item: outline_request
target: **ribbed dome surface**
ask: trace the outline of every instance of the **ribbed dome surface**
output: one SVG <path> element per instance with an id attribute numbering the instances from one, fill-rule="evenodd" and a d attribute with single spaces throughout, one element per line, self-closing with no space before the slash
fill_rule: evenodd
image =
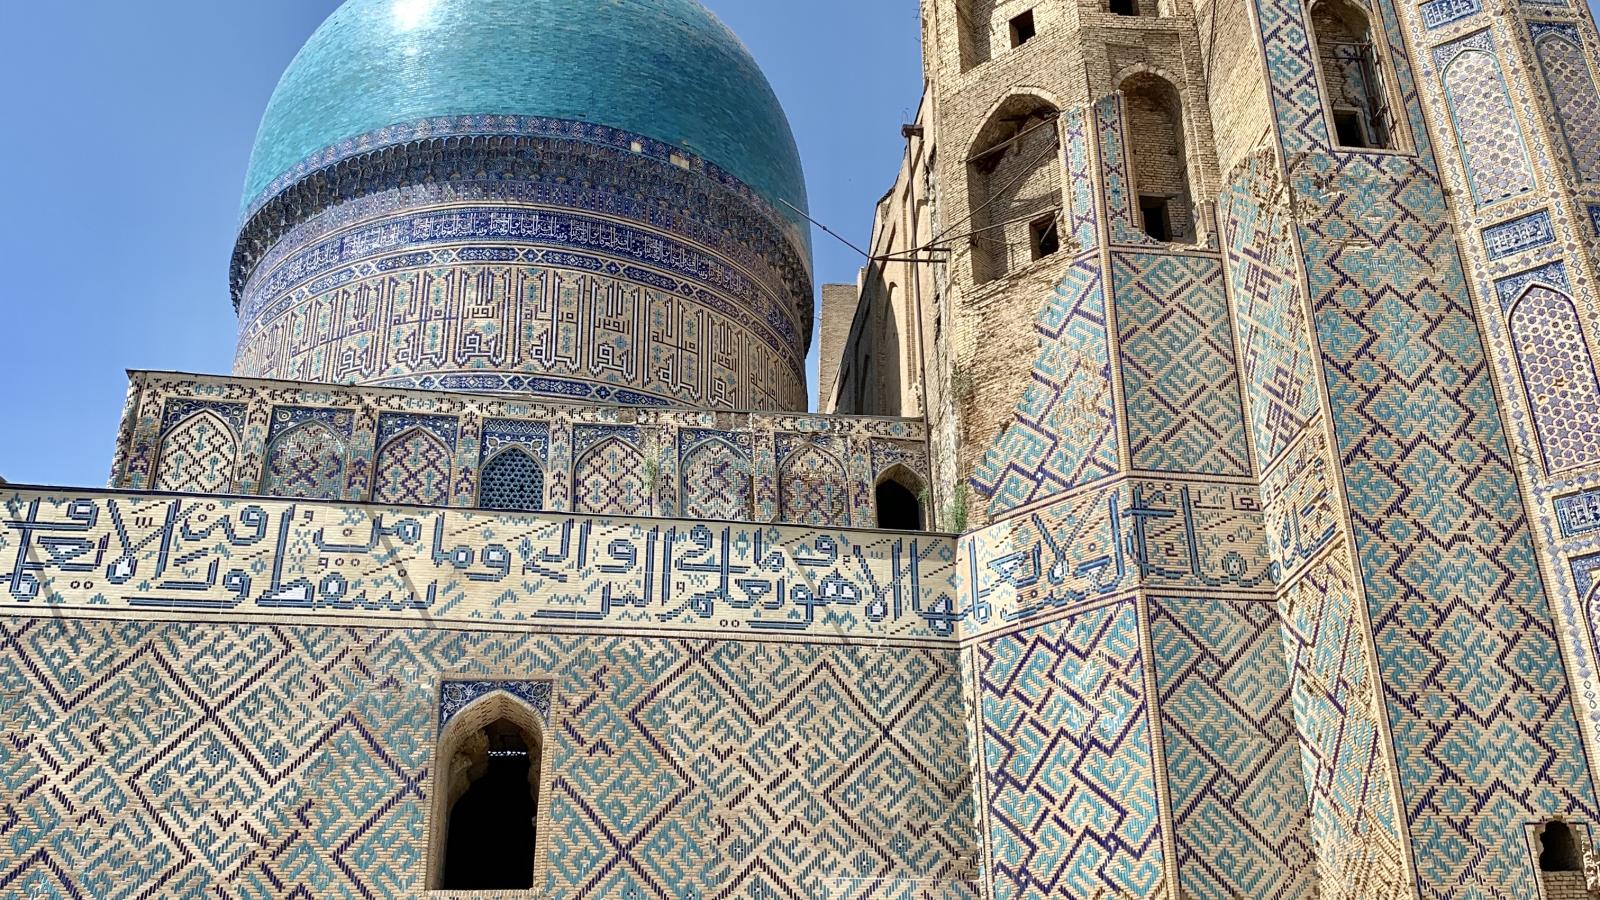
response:
<path id="1" fill-rule="evenodd" d="M 265 113 L 252 156 L 243 204 L 248 208 L 276 180 L 319 151 L 388 126 L 439 117 L 493 114 L 582 120 L 657 139 L 708 160 L 751 187 L 787 214 L 780 200 L 805 208 L 805 190 L 798 153 L 786 116 L 756 62 L 732 32 L 695 0 L 348 0 L 315 32 L 284 74 Z"/>

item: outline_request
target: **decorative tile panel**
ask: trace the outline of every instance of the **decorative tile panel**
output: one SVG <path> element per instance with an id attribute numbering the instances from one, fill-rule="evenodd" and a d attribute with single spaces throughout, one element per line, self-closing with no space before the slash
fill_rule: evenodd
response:
<path id="1" fill-rule="evenodd" d="M 1574 172 L 1578 182 L 1600 182 L 1600 99 L 1577 26 L 1563 23 L 1534 22 L 1529 24 L 1529 31 Z"/>
<path id="2" fill-rule="evenodd" d="M 574 512 L 625 516 L 648 514 L 651 510 L 650 492 L 644 455 L 635 444 L 622 435 L 601 436 L 587 446 L 580 442 L 575 445 L 575 452 L 579 453 L 574 462 L 574 484 L 577 490 L 573 505 Z"/>
<path id="3" fill-rule="evenodd" d="M 1553 503 L 1560 532 L 1565 537 L 1574 537 L 1596 531 L 1600 531 L 1600 491 L 1592 491 L 1556 498 Z"/>
<path id="4" fill-rule="evenodd" d="M 548 721 L 551 705 L 553 683 L 545 680 L 532 681 L 524 680 L 482 680 L 468 681 L 446 680 L 441 683 L 440 692 L 438 725 L 440 734 L 457 715 L 478 700 L 493 693 L 503 692 L 521 701 L 537 712 L 542 720 Z"/>
<path id="5" fill-rule="evenodd" d="M 384 504 L 430 506 L 444 506 L 449 504 L 450 484 L 453 467 L 453 451 L 439 436 L 436 430 L 419 423 L 381 443 L 375 459 L 375 475 L 371 502 Z"/>
<path id="6" fill-rule="evenodd" d="M 850 521 L 850 499 L 839 487 L 847 482 L 843 463 L 835 456 L 817 444 L 805 443 L 783 456 L 778 475 L 780 517 L 782 521 L 817 526 L 838 526 Z"/>
<path id="7" fill-rule="evenodd" d="M 1125 412 L 1133 464 L 1135 469 L 1243 476 L 1251 473 L 1231 331 L 1220 263 L 1214 259 L 1118 252 L 1112 258 Z"/>
<path id="8" fill-rule="evenodd" d="M 1548 211 L 1541 210 L 1532 214 L 1486 228 L 1483 232 L 1484 243 L 1490 259 L 1498 259 L 1538 247 L 1546 246 L 1555 242 L 1555 235 Z"/>
<path id="9" fill-rule="evenodd" d="M 238 454 L 238 440 L 236 430 L 216 410 L 207 408 L 190 413 L 167 432 L 161 441 L 154 488 L 160 491 L 206 494 L 228 493 L 234 486 Z"/>
<path id="10" fill-rule="evenodd" d="M 1472 193 L 1480 207 L 1533 191 L 1535 185 L 1533 168 L 1488 32 L 1481 33 L 1435 50 Z"/>
<path id="11" fill-rule="evenodd" d="M 1576 307 L 1570 297 L 1536 283 L 1512 303 L 1507 321 L 1524 393 L 1535 424 L 1534 430 L 1547 473 L 1562 472 L 1600 462 L 1600 377 Z"/>
<path id="12" fill-rule="evenodd" d="M 261 483 L 261 493 L 268 496 L 317 500 L 338 500 L 343 498 L 345 485 L 346 440 L 320 418 L 309 418 L 282 431 L 268 443 L 265 470 Z M 351 416 L 346 412 L 343 417 L 348 420 Z"/>
<path id="13" fill-rule="evenodd" d="M 1430 0 L 1419 7 L 1424 25 L 1428 30 L 1436 29 L 1476 14 L 1482 10 L 1481 0 Z"/>

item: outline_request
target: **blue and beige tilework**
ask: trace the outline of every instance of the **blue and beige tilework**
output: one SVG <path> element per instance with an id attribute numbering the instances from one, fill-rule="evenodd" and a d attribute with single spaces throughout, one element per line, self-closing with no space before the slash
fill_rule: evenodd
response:
<path id="1" fill-rule="evenodd" d="M 1456 210 L 1455 219 L 1466 279 L 1476 299 L 1477 322 L 1489 369 L 1496 377 L 1501 416 L 1512 451 L 1506 461 L 1521 480 L 1521 498 L 1528 515 L 1532 547 L 1519 544 L 1507 556 L 1540 576 L 1550 609 L 1549 642 L 1561 648 L 1561 684 L 1567 683 L 1586 738 L 1556 758 L 1574 767 L 1600 743 L 1600 680 L 1597 676 L 1591 570 L 1598 546 L 1589 519 L 1600 451 L 1593 443 L 1595 394 L 1596 298 L 1595 138 L 1597 46 L 1594 24 L 1583 4 L 1526 4 L 1495 7 L 1471 25 L 1474 34 L 1431 36 L 1409 20 L 1411 37 L 1426 51 L 1470 38 L 1493 43 L 1509 65 L 1504 90 L 1527 142 L 1530 168 L 1537 176 L 1537 189 L 1488 218 Z M 1507 248 L 1496 240 L 1500 221 L 1543 214 L 1549 231 L 1537 243 Z M 1446 187 L 1460 190 L 1462 167 L 1451 148 L 1442 148 L 1439 170 Z M 1444 101 L 1434 72 L 1419 80 L 1421 101 L 1436 112 Z M 1479 230 L 1487 252 L 1480 252 L 1469 236 Z"/>
<path id="2" fill-rule="evenodd" d="M 455 507 L 484 506 L 484 473 L 517 472 L 541 487 L 513 507 L 617 515 L 653 515 L 869 527 L 875 523 L 874 487 L 891 474 L 918 491 L 929 483 L 925 425 L 917 420 L 560 404 L 468 394 L 306 384 L 136 372 L 111 484 L 116 488 Z"/>
<path id="3" fill-rule="evenodd" d="M 1378 683 L 1351 681 L 1350 697 L 1377 697 L 1328 714 L 1353 725 L 1375 704 L 1372 731 L 1383 755 L 1393 753 L 1401 818 L 1375 803 L 1373 823 L 1402 827 L 1418 890 L 1430 898 L 1459 891 L 1533 898 L 1540 890 L 1520 824 L 1562 812 L 1587 820 L 1595 803 L 1544 573 L 1538 564 L 1488 363 L 1480 308 L 1474 308 L 1461 267 L 1462 249 L 1421 119 L 1421 103 L 1393 8 L 1377 3 L 1413 154 L 1330 153 L 1317 111 L 1306 103 L 1317 89 L 1313 67 L 1297 50 L 1298 6 L 1263 0 L 1256 5 L 1267 39 L 1277 138 L 1287 150 L 1308 150 L 1285 175 L 1300 207 L 1292 228 L 1328 426 L 1326 451 L 1337 528 L 1325 560 L 1348 559 L 1353 582 L 1324 578 L 1307 599 L 1329 605 L 1347 592 L 1358 607 L 1350 621 L 1371 634 L 1371 646 Z M 1517 198 L 1536 189 L 1529 146 L 1508 81 L 1495 56 L 1500 36 L 1486 32 L 1455 38 L 1420 60 L 1429 95 L 1452 113 L 1461 142 L 1463 182 L 1479 206 L 1508 206 L 1494 221 L 1515 212 Z M 1493 816 L 1464 815 L 1467 810 L 1496 809 Z"/>
<path id="4" fill-rule="evenodd" d="M 454 629 L 429 625 L 340 627 L 7 616 L 0 618 L 0 795 L 6 797 L 0 894 L 9 897 L 402 897 L 422 894 L 436 783 L 441 682 L 541 681 L 547 686 L 535 888 L 547 897 L 849 896 L 827 892 L 838 882 L 934 885 L 933 897 L 974 898 L 978 891 L 963 863 L 976 853 L 955 650 Z"/>

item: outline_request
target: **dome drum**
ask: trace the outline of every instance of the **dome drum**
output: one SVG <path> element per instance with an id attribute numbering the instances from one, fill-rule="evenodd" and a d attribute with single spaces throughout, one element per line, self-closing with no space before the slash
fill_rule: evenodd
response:
<path id="1" fill-rule="evenodd" d="M 230 282 L 241 327 L 235 370 L 238 375 L 302 381 L 521 393 L 609 403 L 754 409 L 803 409 L 807 404 L 804 363 L 813 323 L 809 233 L 798 155 L 782 109 L 742 44 L 694 0 L 615 0 L 599 9 L 581 0 L 349 0 L 316 32 L 286 73 L 267 111 L 252 160 Z"/>

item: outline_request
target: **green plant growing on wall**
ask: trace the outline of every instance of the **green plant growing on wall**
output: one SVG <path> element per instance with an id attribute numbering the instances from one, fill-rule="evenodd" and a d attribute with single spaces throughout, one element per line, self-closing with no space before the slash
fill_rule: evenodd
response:
<path id="1" fill-rule="evenodd" d="M 665 451 L 659 449 L 652 454 L 647 455 L 644 461 L 644 474 L 645 487 L 648 498 L 650 514 L 655 516 L 659 489 L 662 482 L 663 461 L 665 457 Z"/>
<path id="2" fill-rule="evenodd" d="M 965 533 L 968 528 L 970 511 L 967 485 L 963 481 L 953 489 L 949 499 L 945 504 L 941 512 L 941 527 L 947 531 L 957 533 Z"/>
<path id="3" fill-rule="evenodd" d="M 955 365 L 952 370 L 948 382 L 948 389 L 951 399 L 958 403 L 965 403 L 971 400 L 976 392 L 976 380 L 972 373 L 959 365 Z"/>

